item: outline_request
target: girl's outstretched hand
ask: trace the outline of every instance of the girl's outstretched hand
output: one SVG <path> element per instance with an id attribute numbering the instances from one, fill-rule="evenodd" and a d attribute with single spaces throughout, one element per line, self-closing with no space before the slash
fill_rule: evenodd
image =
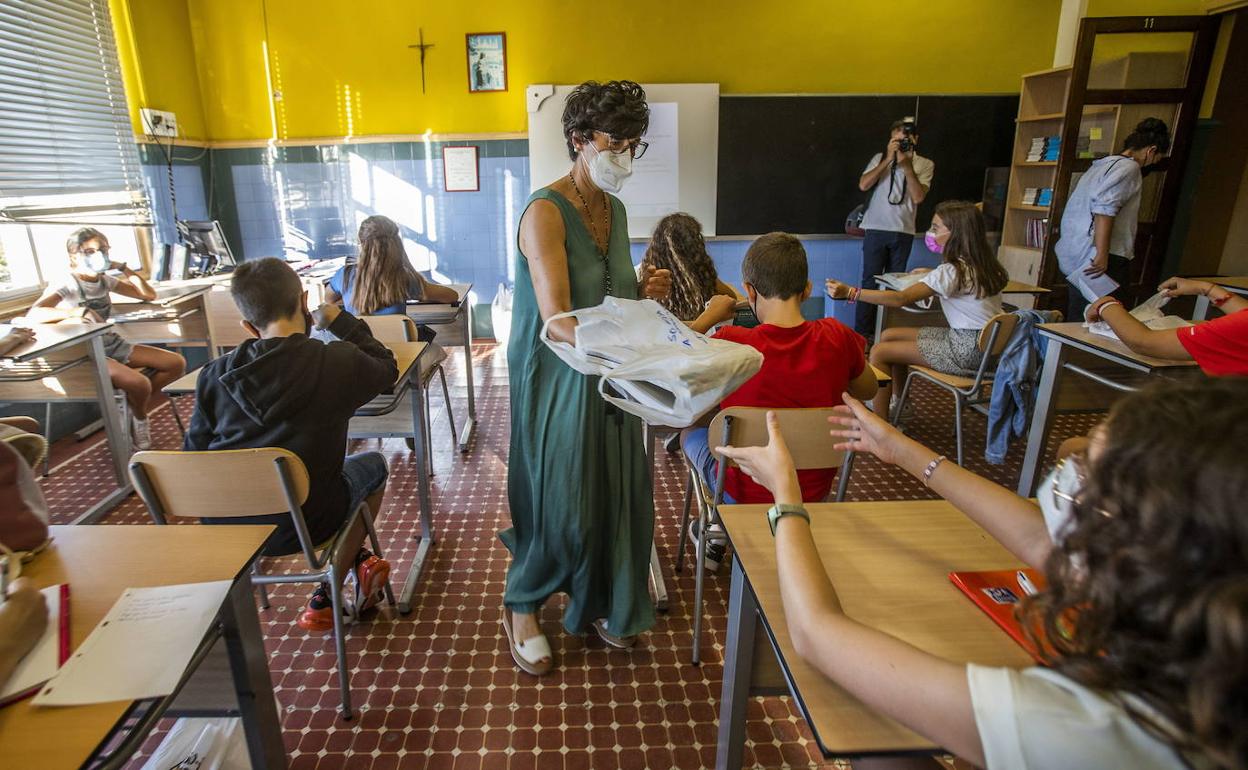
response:
<path id="1" fill-rule="evenodd" d="M 842 450 L 869 453 L 890 464 L 896 464 L 902 444 L 908 440 L 904 434 L 869 409 L 860 401 L 845 393 L 842 397 L 845 404 L 835 407 L 836 415 L 828 418 L 830 424 L 841 427 L 831 429 L 831 435 L 843 439 L 835 448 Z"/>

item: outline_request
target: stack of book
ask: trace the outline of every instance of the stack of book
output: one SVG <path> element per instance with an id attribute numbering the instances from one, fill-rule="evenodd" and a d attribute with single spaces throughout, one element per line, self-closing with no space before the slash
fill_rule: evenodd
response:
<path id="1" fill-rule="evenodd" d="M 1025 246 L 1043 250 L 1047 232 L 1048 218 L 1032 218 L 1027 220 L 1025 236 Z"/>
<path id="2" fill-rule="evenodd" d="M 1033 139 L 1025 162 L 1053 162 L 1057 160 L 1060 150 L 1061 140 L 1059 135 L 1049 137 L 1038 137 Z"/>
<path id="3" fill-rule="evenodd" d="M 1044 187 L 1045 188 L 1025 187 L 1021 202 L 1023 206 L 1046 206 L 1050 205 L 1052 196 L 1052 188 Z"/>

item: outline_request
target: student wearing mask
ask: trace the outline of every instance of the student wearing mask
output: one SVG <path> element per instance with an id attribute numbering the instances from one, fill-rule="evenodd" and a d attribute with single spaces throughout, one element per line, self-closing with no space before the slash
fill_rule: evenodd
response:
<path id="1" fill-rule="evenodd" d="M 1170 149 L 1171 137 L 1166 124 L 1158 118 L 1146 118 L 1125 140 L 1122 152 L 1096 160 L 1081 177 L 1069 197 L 1062 215 L 1059 238 L 1054 247 L 1060 269 L 1070 283 L 1067 318 L 1076 319 L 1082 316 L 1088 302 L 1117 291 L 1109 287 L 1103 276 L 1120 286 L 1128 283 L 1130 261 L 1133 257 L 1143 177 Z"/>
<path id="2" fill-rule="evenodd" d="M 860 226 L 867 232 L 863 241 L 863 264 L 861 286 L 875 286 L 875 275 L 890 272 L 905 272 L 915 233 L 916 208 L 925 198 L 932 183 L 935 163 L 917 154 L 918 130 L 912 118 L 904 118 L 891 124 L 889 141 L 884 152 L 875 154 L 867 165 L 859 181 L 859 190 L 872 193 Z M 873 305 L 867 304 L 856 307 L 854 329 L 870 341 L 874 336 L 876 311 Z"/>
<path id="3" fill-rule="evenodd" d="M 1035 503 L 956 465 L 900 433 L 849 396 L 833 434 L 843 439 L 838 448 L 869 453 L 923 480 L 1029 566 L 1045 571 L 1048 588 L 1020 605 L 1024 628 L 1045 639 L 1043 665 L 1017 669 L 955 663 L 921 651 L 885 632 L 862 625 L 845 614 L 814 545 L 792 461 L 773 415 L 767 447 L 724 448 L 721 452 L 774 493 L 773 521 L 781 596 L 796 652 L 863 703 L 980 768 L 1115 769 L 1248 768 L 1243 726 L 1248 718 L 1248 634 L 1248 517 L 1241 515 L 1248 484 L 1241 449 L 1248 443 L 1248 380 L 1230 378 L 1190 383 L 1162 383 L 1122 399 L 1094 435 L 1087 452 L 1066 459 L 1041 486 Z M 919 759 L 870 761 L 872 766 L 936 767 L 944 764 Z"/>

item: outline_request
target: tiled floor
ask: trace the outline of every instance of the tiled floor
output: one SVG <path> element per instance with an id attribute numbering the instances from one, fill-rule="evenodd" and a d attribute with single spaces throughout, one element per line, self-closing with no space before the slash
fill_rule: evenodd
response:
<path id="1" fill-rule="evenodd" d="M 509 524 L 505 486 L 509 420 L 506 362 L 491 344 L 475 349 L 478 429 L 470 454 L 453 451 L 440 396 L 434 395 L 435 475 L 433 483 L 437 540 L 409 617 L 384 614 L 351 629 L 348 640 L 352 694 L 361 711 L 353 722 L 339 720 L 332 637 L 306 634 L 292 623 L 307 596 L 303 588 L 274 588 L 271 609 L 261 613 L 292 768 L 516 768 L 692 768 L 713 766 L 727 603 L 727 570 L 708 582 L 703 666 L 690 666 L 692 575 L 672 572 L 684 486 L 683 464 L 676 453 L 658 458 L 656 538 L 670 595 L 670 609 L 632 652 L 609 650 L 595 637 L 567 637 L 557 624 L 562 601 L 552 600 L 542 616 L 560 664 L 556 673 L 538 680 L 515 671 L 499 621 L 507 554 L 495 533 Z M 748 767 L 820 767 L 820 754 L 790 698 L 769 698 L 750 702 L 745 757 Z M 67 520 L 106 493 L 110 470 L 98 436 L 94 444 L 66 441 L 57 446 L 53 473 L 43 485 L 58 520 Z M 412 464 L 401 440 L 381 444 L 391 463 L 391 483 L 379 523 L 383 545 L 401 583 L 413 553 L 418 513 Z M 850 487 L 851 499 L 920 499 L 931 496 L 920 483 L 867 457 L 858 461 Z M 911 435 L 952 454 L 952 406 L 942 393 L 922 387 Z M 968 467 L 1012 486 L 1017 478 L 1022 446 L 1016 446 L 1005 466 L 990 466 L 982 459 L 983 417 L 967 417 Z M 154 435 L 159 448 L 176 448 L 181 442 L 167 406 L 154 415 Z M 105 520 L 109 524 L 150 522 L 138 499 L 131 497 Z M 454 355 L 451 369 L 455 415 L 462 420 L 466 406 L 462 358 Z M 1054 434 L 1059 438 L 1087 431 L 1092 418 L 1059 418 Z M 189 418 L 190 402 L 177 405 Z"/>

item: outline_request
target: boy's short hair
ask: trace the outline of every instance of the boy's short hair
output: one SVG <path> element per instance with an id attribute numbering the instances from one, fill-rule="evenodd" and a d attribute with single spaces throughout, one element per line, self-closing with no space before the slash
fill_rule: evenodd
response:
<path id="1" fill-rule="evenodd" d="M 791 234 L 780 232 L 774 232 L 759 237 L 749 247 L 745 255 L 742 268 L 743 281 L 752 285 L 759 294 L 768 299 L 778 298 L 784 300 L 794 296 L 800 296 L 806 289 L 808 282 L 808 265 L 806 252 L 799 239 Z"/>
<path id="2" fill-rule="evenodd" d="M 261 329 L 278 320 L 296 316 L 302 308 L 303 285 L 293 269 L 282 260 L 275 257 L 266 257 L 260 259 L 245 261 L 234 269 L 231 281 L 231 293 L 234 301 L 244 319 Z"/>

